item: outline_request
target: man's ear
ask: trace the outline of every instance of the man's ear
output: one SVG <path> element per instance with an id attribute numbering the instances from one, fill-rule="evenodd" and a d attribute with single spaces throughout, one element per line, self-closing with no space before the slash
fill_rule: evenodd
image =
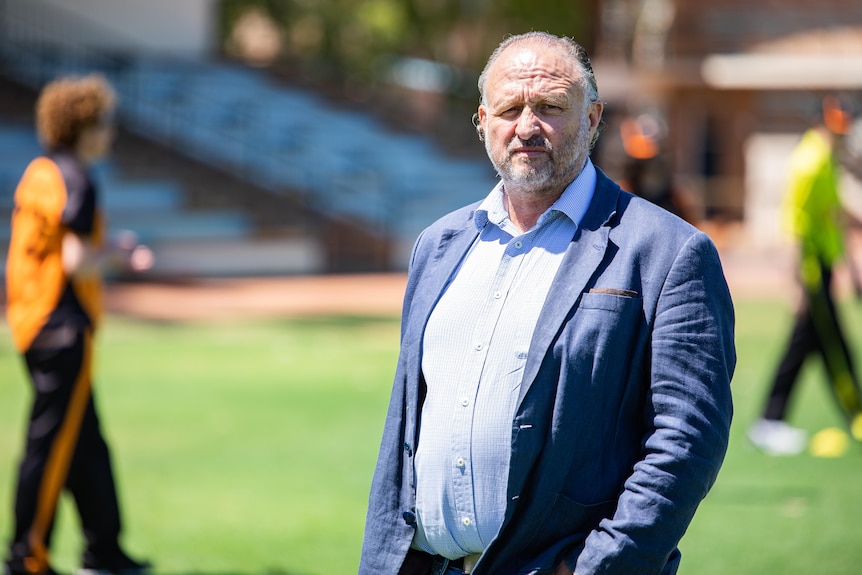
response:
<path id="1" fill-rule="evenodd" d="M 476 130 L 479 140 L 484 142 L 485 136 L 485 125 L 487 118 L 487 114 L 484 106 L 480 105 L 477 112 L 473 115 L 472 122 Z"/>
<path id="2" fill-rule="evenodd" d="M 600 100 L 591 103 L 588 115 L 590 122 L 591 136 L 595 136 L 597 130 L 601 123 L 604 103 Z"/>

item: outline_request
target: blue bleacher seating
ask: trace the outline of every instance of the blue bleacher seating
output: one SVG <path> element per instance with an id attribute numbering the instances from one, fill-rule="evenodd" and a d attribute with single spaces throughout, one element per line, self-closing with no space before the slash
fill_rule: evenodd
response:
<path id="1" fill-rule="evenodd" d="M 119 118 L 129 129 L 172 146 L 183 153 L 221 169 L 226 169 L 277 194 L 288 190 L 303 194 L 312 206 L 347 219 L 363 221 L 376 229 L 382 228 L 410 242 L 421 229 L 443 213 L 484 196 L 496 182 L 486 160 L 455 159 L 445 155 L 425 137 L 395 133 L 366 114 L 338 109 L 308 92 L 274 83 L 263 71 L 224 63 L 176 61 L 151 57 L 127 57 L 120 66 L 105 59 L 62 58 L 53 53 L 34 50 L 21 55 L 14 68 L 23 82 L 33 85 L 61 73 L 95 71 L 106 72 L 119 93 Z M 135 196 L 165 211 L 174 199 L 161 183 L 118 184 L 116 178 L 107 180 L 117 188 L 108 209 L 118 210 Z M 228 233 L 238 233 L 244 226 L 214 215 L 200 230 L 221 221 Z M 0 187 L 8 177 L 9 169 L 0 159 Z M 9 148 L 5 144 L 0 130 L 0 150 Z M 188 234 L 199 228 L 191 224 L 185 228 Z"/>
<path id="2" fill-rule="evenodd" d="M 110 161 L 94 167 L 94 176 L 98 182 L 105 212 L 113 230 L 128 229 L 134 231 L 142 241 L 155 242 L 179 239 L 192 239 L 199 240 L 242 237 L 251 231 L 249 220 L 240 213 L 211 210 L 190 211 L 184 206 L 183 191 L 172 181 L 124 180 Z M 0 241 L 8 241 L 10 232 L 9 221 L 14 204 L 14 190 L 29 161 L 43 153 L 31 127 L 0 126 L 0 221 Z"/>

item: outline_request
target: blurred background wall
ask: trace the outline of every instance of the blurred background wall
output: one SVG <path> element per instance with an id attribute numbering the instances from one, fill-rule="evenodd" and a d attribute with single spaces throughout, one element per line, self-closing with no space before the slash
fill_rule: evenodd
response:
<path id="1" fill-rule="evenodd" d="M 5 2 L 6 33 L 13 36 L 25 27 L 36 29 L 44 28 L 49 22 L 61 29 L 65 41 L 77 41 L 97 48 L 171 53 L 193 56 L 209 56 L 217 49 L 216 22 L 218 11 L 211 0 L 150 0 L 143 2 L 100 0 L 40 0 L 36 2 L 14 0 Z"/>

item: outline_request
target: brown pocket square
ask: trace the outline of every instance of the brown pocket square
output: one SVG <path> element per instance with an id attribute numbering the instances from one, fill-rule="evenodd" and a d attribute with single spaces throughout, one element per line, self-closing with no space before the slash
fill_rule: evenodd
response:
<path id="1" fill-rule="evenodd" d="M 605 294 L 625 297 L 634 298 L 639 297 L 638 292 L 632 290 L 612 288 L 593 288 L 589 290 L 589 293 Z"/>

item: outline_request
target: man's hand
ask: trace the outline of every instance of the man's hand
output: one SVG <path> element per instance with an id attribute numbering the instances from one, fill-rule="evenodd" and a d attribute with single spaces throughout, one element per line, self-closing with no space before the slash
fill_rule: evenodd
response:
<path id="1" fill-rule="evenodd" d="M 152 251 L 148 246 L 138 243 L 137 235 L 133 232 L 128 230 L 123 230 L 117 236 L 114 242 L 115 245 L 121 255 L 122 263 L 121 265 L 134 272 L 142 272 L 151 269 L 154 263 L 154 255 Z"/>
<path id="2" fill-rule="evenodd" d="M 125 269 L 135 272 L 142 272 L 151 269 L 154 263 L 154 254 L 150 248 L 137 242 L 137 237 L 133 232 L 125 231 L 121 232 L 115 240 L 111 241 L 104 247 L 96 247 L 89 238 L 83 237 L 69 230 L 64 236 L 62 242 L 62 259 L 64 270 L 69 276 L 91 276 L 101 274 L 106 269 Z"/>
<path id="3" fill-rule="evenodd" d="M 142 272 L 151 269 L 154 263 L 154 255 L 151 249 L 145 245 L 139 244 L 131 252 L 128 259 L 129 268 L 133 271 L 138 272 Z"/>
<path id="4" fill-rule="evenodd" d="M 570 569 L 565 561 L 562 561 L 554 573 L 554 575 L 574 575 L 572 569 Z"/>

